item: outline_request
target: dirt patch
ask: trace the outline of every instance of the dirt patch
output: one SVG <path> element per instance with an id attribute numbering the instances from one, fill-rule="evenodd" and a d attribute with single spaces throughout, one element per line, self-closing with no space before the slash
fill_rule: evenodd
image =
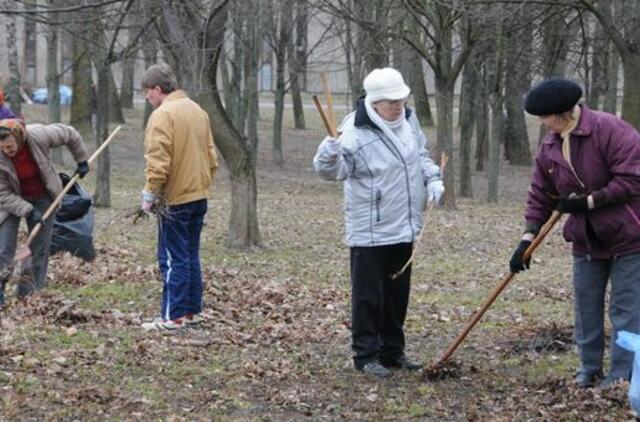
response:
<path id="1" fill-rule="evenodd" d="M 530 353 L 552 353 L 565 352 L 569 350 L 574 346 L 573 333 L 573 327 L 569 325 L 561 325 L 554 322 L 553 323 L 537 326 L 531 326 L 521 327 L 510 333 L 509 339 L 499 343 L 499 349 L 504 355 Z"/>

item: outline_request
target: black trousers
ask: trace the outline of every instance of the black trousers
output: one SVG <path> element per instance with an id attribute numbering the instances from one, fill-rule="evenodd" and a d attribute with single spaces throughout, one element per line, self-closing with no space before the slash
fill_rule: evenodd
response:
<path id="1" fill-rule="evenodd" d="M 409 299 L 411 265 L 397 280 L 391 280 L 391 275 L 401 269 L 412 253 L 412 243 L 399 244 L 371 247 L 352 247 L 350 253 L 352 292 L 352 349 L 354 353 L 354 363 L 357 368 L 361 368 L 368 362 L 378 359 L 382 362 L 393 362 L 403 355 L 405 342 L 403 327 Z"/>

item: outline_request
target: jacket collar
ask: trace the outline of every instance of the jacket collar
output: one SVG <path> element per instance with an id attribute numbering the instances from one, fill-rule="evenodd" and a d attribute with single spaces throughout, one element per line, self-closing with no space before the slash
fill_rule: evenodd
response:
<path id="1" fill-rule="evenodd" d="M 595 124 L 596 116 L 585 104 L 580 104 L 581 110 L 580 117 L 577 125 L 570 135 L 574 136 L 583 137 L 587 137 L 591 135 L 593 128 Z M 544 139 L 543 143 L 548 144 L 552 144 L 561 140 L 560 135 L 555 133 L 549 135 Z"/>
<path id="2" fill-rule="evenodd" d="M 183 90 L 178 89 L 168 94 L 165 98 L 162 104 L 166 102 L 168 102 L 180 99 L 188 98 L 186 94 Z"/>
<path id="3" fill-rule="evenodd" d="M 356 103 L 356 112 L 354 122 L 354 126 L 360 128 L 367 127 L 371 128 L 375 130 L 382 131 L 370 118 L 366 111 L 364 100 L 365 96 L 363 95 L 359 97 Z M 405 118 L 408 120 L 411 115 L 412 111 L 409 107 L 405 107 Z"/>

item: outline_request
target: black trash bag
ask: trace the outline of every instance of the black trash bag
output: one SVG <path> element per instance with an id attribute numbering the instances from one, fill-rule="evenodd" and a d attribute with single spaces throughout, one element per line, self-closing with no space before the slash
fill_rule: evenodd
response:
<path id="1" fill-rule="evenodd" d="M 51 255 L 61 251 L 67 251 L 76 256 L 88 261 L 94 260 L 96 253 L 93 243 L 94 212 L 91 206 L 92 202 L 91 196 L 76 182 L 68 192 L 67 192 L 63 198 L 61 206 L 55 216 L 51 246 Z M 64 186 L 71 178 L 67 175 L 60 172 L 60 177 Z"/>
<path id="2" fill-rule="evenodd" d="M 74 183 L 74 184 L 64 197 L 63 197 L 60 209 L 57 211 L 56 218 L 57 221 L 64 222 L 78 219 L 86 214 L 92 204 L 92 197 L 82 190 L 78 183 Z M 66 186 L 71 179 L 68 175 L 61 173 L 59 175 L 63 186 Z"/>

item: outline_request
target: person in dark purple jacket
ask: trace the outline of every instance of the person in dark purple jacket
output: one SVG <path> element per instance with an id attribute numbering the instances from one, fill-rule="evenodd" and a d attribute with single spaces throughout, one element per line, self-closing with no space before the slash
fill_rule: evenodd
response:
<path id="1" fill-rule="evenodd" d="M 0 120 L 8 119 L 12 119 L 17 117 L 5 104 L 5 100 L 4 93 L 1 89 L 0 92 Z"/>
<path id="2" fill-rule="evenodd" d="M 616 345 L 615 340 L 618 331 L 640 332 L 640 134 L 630 125 L 614 115 L 591 110 L 585 104 L 577 104 L 583 92 L 579 84 L 566 79 L 555 78 L 542 81 L 531 89 L 525 98 L 525 111 L 537 116 L 549 132 L 539 146 L 525 212 L 526 230 L 510 261 L 510 270 L 515 273 L 530 267 L 523 259 L 524 252 L 554 209 L 569 214 L 563 229 L 563 237 L 573 245 L 573 281 L 575 297 L 575 337 L 579 352 L 580 367 L 577 371 L 576 384 L 586 389 L 595 385 L 601 380 L 605 344 L 604 327 L 605 293 L 610 281 L 609 317 L 613 327 L 611 346 L 611 365 L 607 377 L 599 383 L 599 387 L 606 387 L 620 380 L 630 380 L 633 355 Z"/>

